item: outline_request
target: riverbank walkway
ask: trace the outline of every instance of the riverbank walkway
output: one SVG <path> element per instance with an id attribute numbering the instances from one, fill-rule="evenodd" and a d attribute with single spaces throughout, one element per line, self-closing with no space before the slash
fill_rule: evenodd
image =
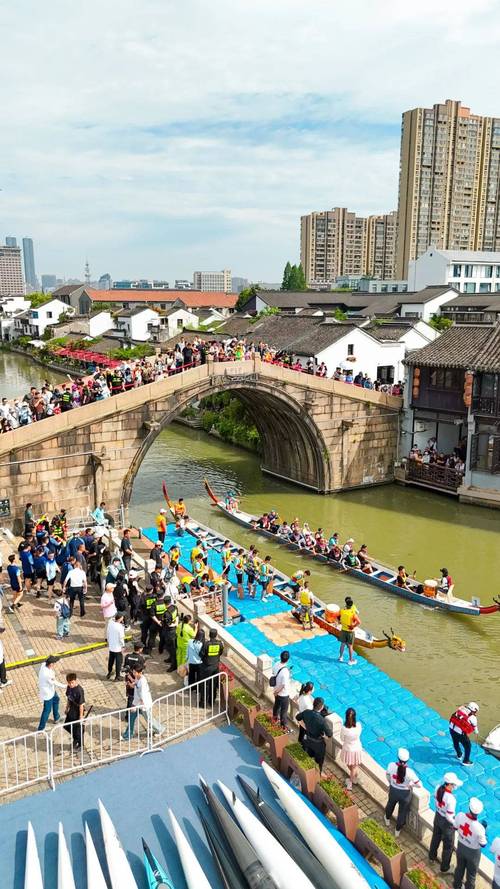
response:
<path id="1" fill-rule="evenodd" d="M 354 707 L 363 726 L 362 739 L 363 748 L 384 768 L 393 760 L 400 746 L 408 747 L 411 754 L 411 764 L 431 795 L 446 771 L 455 770 L 464 783 L 457 793 L 458 807 L 464 807 L 471 795 L 478 797 L 484 804 L 490 842 L 496 836 L 500 836 L 500 761 L 485 753 L 479 745 L 473 745 L 473 765 L 465 768 L 454 754 L 446 719 L 358 653 L 356 666 L 338 662 L 339 644 L 334 637 L 317 630 L 305 633 L 290 618 L 290 608 L 275 595 L 263 603 L 257 598 L 240 600 L 232 589 L 229 601 L 243 614 L 244 620 L 226 629 L 255 655 L 266 654 L 277 660 L 284 647 L 290 650 L 293 678 L 299 682 L 314 681 L 316 693 L 322 696 L 330 710 L 342 715 L 348 707 Z M 167 550 L 175 541 L 181 548 L 183 564 L 188 564 L 193 541 L 192 535 L 176 536 L 174 525 L 169 525 L 165 546 Z M 221 554 L 210 548 L 209 565 L 219 573 L 222 569 Z M 142 531 L 151 539 L 156 539 L 156 529 L 147 528 Z M 236 574 L 232 566 L 230 578 L 236 585 Z M 404 654 L 394 653 L 394 657 L 404 657 Z M 491 858 L 489 850 L 484 851 Z"/>

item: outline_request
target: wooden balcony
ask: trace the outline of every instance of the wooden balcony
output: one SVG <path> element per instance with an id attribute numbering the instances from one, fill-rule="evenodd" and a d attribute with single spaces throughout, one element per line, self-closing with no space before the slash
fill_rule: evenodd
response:
<path id="1" fill-rule="evenodd" d="M 458 488 L 462 484 L 463 475 L 450 468 L 433 464 L 423 464 L 409 459 L 406 464 L 405 473 L 405 479 L 409 482 L 431 488 L 437 490 L 441 490 L 450 493 L 456 493 Z"/>

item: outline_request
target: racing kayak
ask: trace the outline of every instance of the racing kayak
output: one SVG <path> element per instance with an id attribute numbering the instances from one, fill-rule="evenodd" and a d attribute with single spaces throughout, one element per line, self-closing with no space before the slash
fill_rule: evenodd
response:
<path id="1" fill-rule="evenodd" d="M 29 820 L 27 830 L 27 840 L 26 853 L 25 870 L 24 889 L 43 889 L 43 883 L 40 863 L 34 830 L 31 822 Z"/>
<path id="2" fill-rule="evenodd" d="M 250 889 L 277 889 L 276 883 L 267 872 L 252 846 L 238 826 L 201 776 L 199 776 L 200 784 L 211 812 L 220 828 L 226 842 Z"/>
<path id="3" fill-rule="evenodd" d="M 174 886 L 166 872 L 161 866 L 143 837 L 142 842 L 144 857 L 144 863 L 148 885 L 148 889 L 174 889 Z"/>
<path id="4" fill-rule="evenodd" d="M 212 889 L 192 849 L 178 823 L 173 811 L 170 808 L 168 811 L 178 852 L 188 889 Z"/>
<path id="5" fill-rule="evenodd" d="M 331 876 L 336 889 L 369 889 L 369 884 L 341 846 L 337 843 L 332 835 L 319 819 L 314 816 L 310 809 L 301 798 L 283 778 L 263 760 L 261 765 L 276 794 L 285 811 L 311 850 L 320 861 Z"/>
<path id="6" fill-rule="evenodd" d="M 297 862 L 303 873 L 307 875 L 317 889 L 332 889 L 332 878 L 316 857 L 299 837 L 271 807 L 261 797 L 259 791 L 255 791 L 239 774 L 238 780 L 262 821 L 267 828 L 281 844 L 293 860 Z"/>
<path id="7" fill-rule="evenodd" d="M 101 826 L 104 842 L 109 873 L 112 889 L 137 889 L 137 884 L 133 875 L 131 868 L 112 821 L 108 813 L 101 800 L 99 799 L 98 804 Z"/>
<path id="8" fill-rule="evenodd" d="M 248 889 L 248 885 L 244 879 L 238 866 L 231 857 L 230 854 L 214 829 L 209 823 L 202 811 L 198 808 L 198 814 L 206 836 L 209 847 L 223 885 L 224 889 Z"/>
<path id="9" fill-rule="evenodd" d="M 287 852 L 254 814 L 219 780 L 218 785 L 227 803 L 244 833 L 264 865 L 280 889 L 289 889 L 290 885 L 297 889 L 316 889 Z"/>
<path id="10" fill-rule="evenodd" d="M 419 585 L 426 587 L 417 580 L 408 577 L 407 587 L 399 587 L 396 583 L 396 570 L 386 565 L 371 559 L 373 571 L 369 574 L 358 568 L 344 568 L 340 562 L 330 559 L 324 554 L 314 552 L 307 548 L 302 548 L 297 544 L 269 530 L 258 527 L 258 517 L 237 508 L 229 508 L 222 499 L 217 497 L 206 479 L 203 484 L 214 505 L 230 519 L 246 529 L 267 537 L 303 556 L 307 556 L 338 570 L 342 570 L 350 576 L 381 588 L 386 591 L 429 608 L 434 608 L 452 613 L 457 613 L 475 616 L 492 614 L 500 611 L 500 599 L 493 597 L 493 604 L 482 606 L 476 596 L 471 601 L 440 593 L 433 597 L 417 591 Z"/>
<path id="11" fill-rule="evenodd" d="M 86 861 L 87 865 L 87 886 L 93 889 L 107 889 L 107 884 L 105 880 L 88 824 L 86 822 L 85 827 Z"/>
<path id="12" fill-rule="evenodd" d="M 57 889 L 76 889 L 72 867 L 66 842 L 62 823 L 59 821 L 58 834 L 58 878 Z"/>

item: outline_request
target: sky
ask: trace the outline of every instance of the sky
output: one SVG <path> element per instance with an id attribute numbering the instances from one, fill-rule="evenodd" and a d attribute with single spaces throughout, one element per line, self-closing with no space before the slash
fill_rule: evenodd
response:
<path id="1" fill-rule="evenodd" d="M 396 208 L 401 115 L 404 110 L 454 98 L 471 107 L 475 113 L 500 116 L 497 57 L 500 34 L 500 5 L 491 0 L 420 0 L 416 3 L 387 0 L 89 0 L 76 5 L 63 0 L 18 0 L 0 6 L 0 74 L 2 85 L 0 137 L 0 240 L 9 235 L 34 238 L 37 272 L 78 278 L 88 257 L 92 278 L 107 272 L 114 278 L 191 278 L 193 270 L 226 268 L 251 280 L 280 281 L 285 261 L 300 259 L 300 215 L 343 205 L 362 214 L 386 212 Z"/>

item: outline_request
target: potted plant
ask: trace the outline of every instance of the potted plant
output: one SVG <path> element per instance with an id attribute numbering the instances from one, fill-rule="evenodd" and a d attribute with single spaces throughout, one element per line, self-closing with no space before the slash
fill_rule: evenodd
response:
<path id="1" fill-rule="evenodd" d="M 256 746 L 268 745 L 272 760 L 274 766 L 279 769 L 281 759 L 284 748 L 290 743 L 290 738 L 287 732 L 279 725 L 272 721 L 272 715 L 270 711 L 267 712 L 260 712 L 255 716 L 253 731 L 253 741 Z"/>
<path id="2" fill-rule="evenodd" d="M 407 869 L 405 854 L 392 834 L 380 824 L 372 818 L 367 818 L 360 822 L 356 835 L 355 845 L 364 857 L 372 856 L 381 864 L 385 881 L 392 886 L 400 886 L 402 877 Z"/>
<path id="3" fill-rule="evenodd" d="M 403 875 L 401 882 L 401 889 L 445 889 L 445 885 L 442 881 L 438 879 L 423 865 L 417 865 Z"/>
<path id="4" fill-rule="evenodd" d="M 332 812 L 335 818 L 338 828 L 350 841 L 354 842 L 359 822 L 359 810 L 352 797 L 344 787 L 332 776 L 317 782 L 314 792 L 313 801 L 317 808 L 325 814 Z"/>
<path id="5" fill-rule="evenodd" d="M 230 690 L 229 694 L 228 707 L 229 719 L 234 720 L 237 716 L 241 716 L 246 732 L 250 735 L 252 735 L 255 718 L 260 709 L 260 705 L 251 695 L 247 690 L 241 687 L 237 687 Z"/>
<path id="6" fill-rule="evenodd" d="M 299 778 L 301 785 L 302 793 L 306 796 L 312 798 L 319 776 L 319 771 L 318 766 L 314 759 L 306 752 L 300 743 L 295 742 L 286 746 L 282 755 L 280 768 L 283 775 L 288 779 L 295 772 Z"/>

